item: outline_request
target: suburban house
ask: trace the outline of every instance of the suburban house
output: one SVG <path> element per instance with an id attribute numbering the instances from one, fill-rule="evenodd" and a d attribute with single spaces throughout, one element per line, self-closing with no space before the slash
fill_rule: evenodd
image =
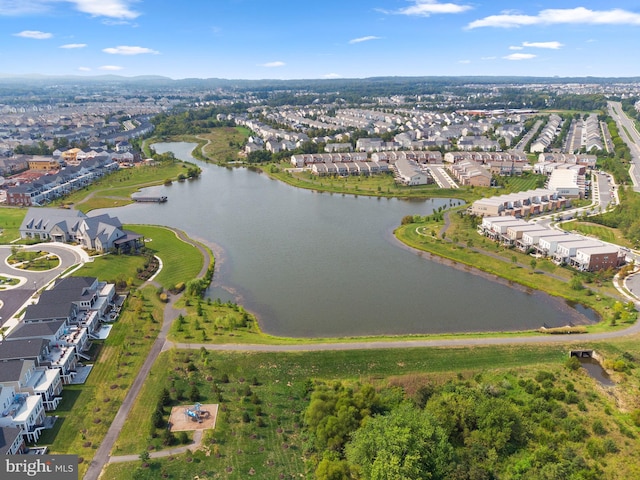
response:
<path id="1" fill-rule="evenodd" d="M 578 248 L 576 252 L 576 256 L 570 259 L 570 264 L 579 270 L 584 271 L 595 271 L 619 267 L 625 263 L 625 254 L 618 247 L 611 245 L 604 245 L 600 246 Z"/>
<path id="2" fill-rule="evenodd" d="M 28 161 L 29 170 L 49 172 L 50 171 L 56 171 L 61 168 L 61 164 L 57 160 L 52 157 L 42 156 L 32 156 Z"/>
<path id="3" fill-rule="evenodd" d="M 465 160 L 452 164 L 448 164 L 447 167 L 451 173 L 461 185 L 489 187 L 491 183 L 491 173 L 484 167 L 472 160 Z"/>
<path id="4" fill-rule="evenodd" d="M 60 403 L 63 385 L 72 382 L 77 373 L 79 358 L 90 359 L 82 352 L 89 348 L 89 339 L 98 337 L 94 334 L 101 322 L 114 320 L 112 310 L 120 306 L 124 298 L 116 296 L 115 286 L 91 277 L 69 277 L 57 281 L 52 288 L 42 292 L 37 303 L 27 306 L 22 320 L 5 335 L 0 343 L 0 452 L 12 454 L 25 452 L 25 442 L 37 442 L 46 422 L 45 410 L 55 410 Z"/>
<path id="5" fill-rule="evenodd" d="M 480 199 L 474 202 L 468 210 L 469 214 L 481 216 L 513 216 L 522 217 L 565 208 L 567 202 L 565 198 L 559 195 L 556 191 L 548 189 L 536 189 L 527 191 Z"/>

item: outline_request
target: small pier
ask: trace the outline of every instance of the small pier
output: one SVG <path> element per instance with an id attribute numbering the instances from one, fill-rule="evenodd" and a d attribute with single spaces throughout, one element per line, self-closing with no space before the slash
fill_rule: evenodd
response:
<path id="1" fill-rule="evenodd" d="M 167 202 L 168 199 L 167 196 L 145 196 L 143 197 L 132 197 L 132 199 L 136 202 L 158 203 L 162 203 Z"/>

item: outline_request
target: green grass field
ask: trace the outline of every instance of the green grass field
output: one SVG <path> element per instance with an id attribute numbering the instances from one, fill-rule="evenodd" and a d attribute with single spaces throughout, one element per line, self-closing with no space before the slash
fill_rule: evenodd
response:
<path id="1" fill-rule="evenodd" d="M 132 202 L 130 197 L 141 188 L 149 186 L 162 184 L 165 179 L 176 179 L 180 173 L 184 173 L 187 166 L 184 162 L 177 161 L 173 163 L 168 162 L 156 165 L 143 165 L 133 168 L 119 170 L 90 185 L 85 189 L 77 191 L 52 203 L 51 206 L 64 205 L 72 207 L 85 212 L 98 208 L 121 206 Z"/>
<path id="2" fill-rule="evenodd" d="M 56 256 L 45 251 L 19 250 L 16 253 L 11 255 L 7 258 L 7 262 L 12 265 L 23 270 L 36 271 L 43 271 L 52 269 L 58 267 L 60 264 L 60 259 Z"/>
<path id="3" fill-rule="evenodd" d="M 137 269 L 142 269 L 145 262 L 145 258 L 141 256 L 129 255 L 114 255 L 110 254 L 94 258 L 93 261 L 85 263 L 81 268 L 74 273 L 75 276 L 83 276 L 96 277 L 102 280 L 111 283 L 116 283 L 119 279 L 133 286 L 140 286 L 142 281 L 136 278 Z"/>
<path id="4" fill-rule="evenodd" d="M 246 127 L 223 127 L 212 129 L 209 133 L 197 135 L 197 139 L 209 141 L 203 148 L 204 156 L 212 161 L 217 162 L 224 163 L 236 161 L 244 159 L 238 154 L 242 146 L 251 133 Z"/>
<path id="5" fill-rule="evenodd" d="M 565 230 L 578 232 L 584 235 L 593 237 L 604 241 L 631 248 L 634 246 L 629 241 L 625 239 L 619 230 L 601 225 L 575 220 L 564 222 L 560 226 Z"/>
<path id="6" fill-rule="evenodd" d="M 290 164 L 284 162 L 274 167 L 262 165 L 259 167 L 271 177 L 296 187 L 326 192 L 385 197 L 425 198 L 432 197 L 438 197 L 455 198 L 469 202 L 482 197 L 482 189 L 441 189 L 435 184 L 409 187 L 396 184 L 391 174 L 374 175 L 367 177 L 354 176 L 345 178 L 337 177 L 318 177 L 308 172 L 296 172 L 288 173 L 283 169 L 290 168 Z"/>
<path id="7" fill-rule="evenodd" d="M 514 177 L 505 177 L 505 183 L 506 185 L 504 193 L 509 193 L 523 191 L 532 190 L 539 187 L 540 183 L 544 180 L 544 176 L 536 175 L 524 175 L 526 176 Z"/>
<path id="8" fill-rule="evenodd" d="M 172 289 L 176 283 L 189 281 L 196 278 L 202 267 L 204 260 L 197 248 L 179 239 L 173 231 L 165 227 L 157 226 L 127 225 L 123 227 L 145 236 L 147 248 L 162 260 L 162 268 L 155 280 L 166 289 Z M 142 270 L 146 261 L 145 257 L 140 255 L 121 255 L 111 254 L 97 257 L 91 262 L 86 263 L 74 274 L 84 276 L 94 276 L 114 284 L 117 280 L 122 280 L 132 286 L 139 286 L 143 282 L 137 278 L 137 271 Z"/>
<path id="9" fill-rule="evenodd" d="M 15 240 L 20 238 L 19 228 L 27 212 L 27 208 L 1 207 L 0 210 L 0 244 L 8 244 Z"/>
<path id="10" fill-rule="evenodd" d="M 130 225 L 125 227 L 145 236 L 146 247 L 156 253 L 161 259 L 163 264 L 162 269 L 155 280 L 166 289 L 172 288 L 179 282 L 187 282 L 197 277 L 204 263 L 204 259 L 197 248 L 180 240 L 172 230 L 163 226 Z"/>
<path id="11" fill-rule="evenodd" d="M 190 466 L 183 456 L 176 461 L 158 460 L 159 468 L 172 472 L 173 478 L 185 478 L 204 470 L 222 471 L 231 466 L 227 478 L 245 478 L 251 468 L 255 469 L 257 478 L 277 478 L 280 472 L 297 475 L 305 472 L 305 465 L 300 457 L 304 442 L 300 435 L 300 414 L 306 405 L 306 389 L 310 380 L 346 380 L 356 382 L 374 382 L 401 377 L 408 382 L 426 374 L 441 375 L 469 374 L 500 364 L 502 368 L 517 368 L 529 365 L 559 365 L 567 354 L 560 346 L 545 347 L 510 347 L 459 349 L 419 349 L 266 354 L 260 353 L 220 353 L 196 351 L 186 352 L 174 350 L 164 353 L 152 370 L 151 381 L 146 382 L 122 431 L 112 455 L 136 454 L 150 447 L 163 448 L 160 437 L 152 438 L 151 413 L 165 387 L 170 391 L 173 405 L 189 405 L 188 394 L 195 384 L 199 392 L 201 403 L 221 403 L 216 430 L 206 435 L 216 443 L 207 445 L 215 455 L 197 454 L 198 464 Z M 131 478 L 131 464 L 110 466 L 104 479 Z M 259 403 L 252 403 L 246 391 L 247 387 L 258 397 Z M 249 423 L 242 420 L 245 413 L 250 415 Z M 225 376 L 229 378 L 229 383 L 222 383 Z M 158 474 L 153 469 L 148 475 Z"/>

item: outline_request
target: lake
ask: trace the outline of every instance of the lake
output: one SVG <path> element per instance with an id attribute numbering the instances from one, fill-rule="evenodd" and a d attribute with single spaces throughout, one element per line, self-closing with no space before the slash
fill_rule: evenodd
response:
<path id="1" fill-rule="evenodd" d="M 257 316 L 264 332 L 275 335 L 297 337 L 329 337 L 392 334 L 412 334 L 526 330 L 546 326 L 587 323 L 588 319 L 561 300 L 539 292 L 527 291 L 430 259 L 428 253 L 418 253 L 406 248 L 395 239 L 393 232 L 405 215 L 428 215 L 441 206 L 449 206 L 449 199 L 406 200 L 322 193 L 292 187 L 247 168 L 227 168 L 194 160 L 190 154 L 195 144 L 183 143 L 154 144 L 158 152 L 172 151 L 176 157 L 198 164 L 203 170 L 200 179 L 144 189 L 144 195 L 167 195 L 168 202 L 161 204 L 137 204 L 99 211 L 116 216 L 126 224 L 157 224 L 175 227 L 212 246 L 216 254 L 216 272 L 207 296 L 238 302 Z"/>

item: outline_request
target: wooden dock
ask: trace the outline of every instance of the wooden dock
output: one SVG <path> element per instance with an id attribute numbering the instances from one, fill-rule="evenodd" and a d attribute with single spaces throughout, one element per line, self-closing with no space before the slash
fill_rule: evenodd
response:
<path id="1" fill-rule="evenodd" d="M 162 203 L 167 202 L 168 199 L 167 196 L 147 196 L 143 197 L 132 197 L 132 199 L 136 202 L 145 202 L 158 203 Z"/>

